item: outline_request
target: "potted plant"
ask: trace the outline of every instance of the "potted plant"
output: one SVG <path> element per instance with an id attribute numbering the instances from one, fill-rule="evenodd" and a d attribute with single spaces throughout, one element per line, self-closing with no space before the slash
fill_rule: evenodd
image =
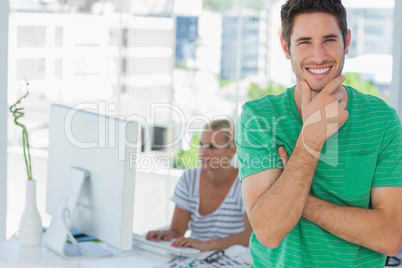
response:
<path id="1" fill-rule="evenodd" d="M 21 97 L 10 107 L 10 111 L 13 115 L 15 124 L 22 128 L 23 150 L 27 175 L 26 193 L 25 208 L 20 221 L 19 232 L 19 240 L 22 245 L 31 246 L 36 246 L 41 244 L 42 230 L 41 219 L 37 208 L 36 199 L 36 183 L 32 176 L 30 149 L 27 128 L 18 120 L 25 115 L 23 107 L 19 107 L 23 99 L 29 95 L 29 91 L 28 88 L 29 84 L 26 80 L 26 86 L 27 92 Z"/>

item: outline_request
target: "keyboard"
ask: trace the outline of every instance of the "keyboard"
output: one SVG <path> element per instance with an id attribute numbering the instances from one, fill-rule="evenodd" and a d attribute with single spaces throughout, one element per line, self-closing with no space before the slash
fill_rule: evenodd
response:
<path id="1" fill-rule="evenodd" d="M 179 248 L 171 246 L 172 241 L 150 241 L 146 239 L 145 235 L 141 235 L 133 234 L 133 247 L 135 247 L 152 252 L 163 255 L 171 255 L 187 257 L 193 257 L 198 255 L 202 252 L 198 249 L 192 248 Z"/>

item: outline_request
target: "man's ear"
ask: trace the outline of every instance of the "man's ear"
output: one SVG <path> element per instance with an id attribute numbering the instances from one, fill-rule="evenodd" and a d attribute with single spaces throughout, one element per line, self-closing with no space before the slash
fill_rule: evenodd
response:
<path id="1" fill-rule="evenodd" d="M 291 59 L 290 58 L 290 55 L 288 46 L 285 40 L 284 41 L 282 34 L 280 37 L 281 46 L 287 60 Z"/>
<path id="2" fill-rule="evenodd" d="M 347 31 L 345 46 L 345 54 L 348 54 L 349 53 L 349 49 L 351 41 L 351 31 L 349 28 Z"/>

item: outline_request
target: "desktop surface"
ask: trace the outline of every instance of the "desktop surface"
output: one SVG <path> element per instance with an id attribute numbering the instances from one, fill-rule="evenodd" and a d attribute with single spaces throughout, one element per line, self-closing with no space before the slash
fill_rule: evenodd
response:
<path id="1" fill-rule="evenodd" d="M 67 260 L 55 254 L 43 246 L 32 247 L 20 246 L 17 236 L 7 240 L 0 241 L 0 267 L 15 268 L 39 268 L 43 267 L 50 268 L 69 268 L 74 267 L 89 268 L 126 268 L 139 267 L 143 268 L 152 267 L 162 267 L 173 259 L 171 256 L 162 256 L 135 248 L 130 251 L 124 252 L 116 256 L 110 258 L 75 260 Z M 402 259 L 402 249 L 397 256 Z M 401 265 L 397 267 L 402 267 Z"/>
<path id="2" fill-rule="evenodd" d="M 87 268 L 85 267 L 102 268 L 120 268 L 133 267 L 134 263 L 137 267 L 141 267 L 145 268 L 150 267 L 160 266 L 169 262 L 173 258 L 170 256 L 163 256 L 139 249 L 135 249 L 128 251 L 120 251 L 116 250 L 116 255 L 112 257 L 83 259 L 77 259 L 67 260 L 52 252 L 44 246 L 29 247 L 20 245 L 17 237 L 13 237 L 8 240 L 0 241 L 0 267 L 14 268 L 15 267 L 22 268 L 29 267 L 35 268 L 44 267 L 51 268 L 61 267 L 65 268 L 78 267 Z"/>
<path id="3" fill-rule="evenodd" d="M 136 248 L 129 251 L 122 251 L 115 249 L 113 257 L 85 259 L 77 259 L 67 260 L 52 252 L 44 246 L 30 247 L 20 245 L 17 237 L 13 237 L 7 240 L 0 241 L 0 267 L 15 268 L 38 268 L 42 267 L 51 268 L 69 268 L 73 267 L 88 268 L 123 268 L 142 267 L 140 268 L 171 267 L 167 264 L 177 261 L 179 257 L 156 254 L 152 252 Z M 194 260 L 194 256 L 187 259 L 180 259 L 184 262 L 190 262 Z M 250 260 L 249 254 L 245 254 L 243 259 Z M 248 264 L 240 266 L 231 266 L 234 267 L 248 267 Z M 199 265 L 196 267 L 210 267 L 212 266 Z M 205 252 L 200 255 L 210 254 L 211 253 Z M 104 246 L 110 248 L 106 243 Z"/>

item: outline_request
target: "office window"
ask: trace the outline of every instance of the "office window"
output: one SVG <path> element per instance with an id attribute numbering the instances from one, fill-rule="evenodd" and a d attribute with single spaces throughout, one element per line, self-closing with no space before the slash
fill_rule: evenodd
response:
<path id="1" fill-rule="evenodd" d="M 41 58 L 43 59 L 18 59 L 17 62 L 17 80 L 24 81 L 25 79 L 30 80 L 41 80 L 45 79 L 45 75 L 46 69 L 45 59 Z"/>
<path id="2" fill-rule="evenodd" d="M 364 29 L 365 33 L 372 35 L 382 35 L 384 31 L 384 30 L 381 26 L 371 25 L 365 25 Z"/>
<path id="3" fill-rule="evenodd" d="M 365 16 L 366 17 L 370 19 L 374 19 L 379 20 L 387 19 L 387 17 L 392 16 L 392 11 L 388 9 L 389 10 L 379 9 L 367 9 L 363 11 Z"/>
<path id="4" fill-rule="evenodd" d="M 46 28 L 42 26 L 34 26 L 22 25 L 17 27 L 17 47 L 44 47 L 46 44 Z"/>
<path id="5" fill-rule="evenodd" d="M 54 68 L 54 78 L 57 79 L 61 79 L 62 77 L 62 59 L 58 58 L 59 59 L 55 59 Z"/>
<path id="6" fill-rule="evenodd" d="M 155 126 L 152 130 L 152 150 L 162 150 L 166 148 L 167 128 L 165 127 L 159 127 Z"/>
<path id="7" fill-rule="evenodd" d="M 118 42 L 119 30 L 117 29 L 109 29 L 109 32 L 108 45 L 113 47 L 117 47 L 119 45 Z"/>
<path id="8" fill-rule="evenodd" d="M 59 26 L 56 26 L 55 29 L 55 46 L 58 47 L 62 47 L 63 43 L 63 27 Z"/>

